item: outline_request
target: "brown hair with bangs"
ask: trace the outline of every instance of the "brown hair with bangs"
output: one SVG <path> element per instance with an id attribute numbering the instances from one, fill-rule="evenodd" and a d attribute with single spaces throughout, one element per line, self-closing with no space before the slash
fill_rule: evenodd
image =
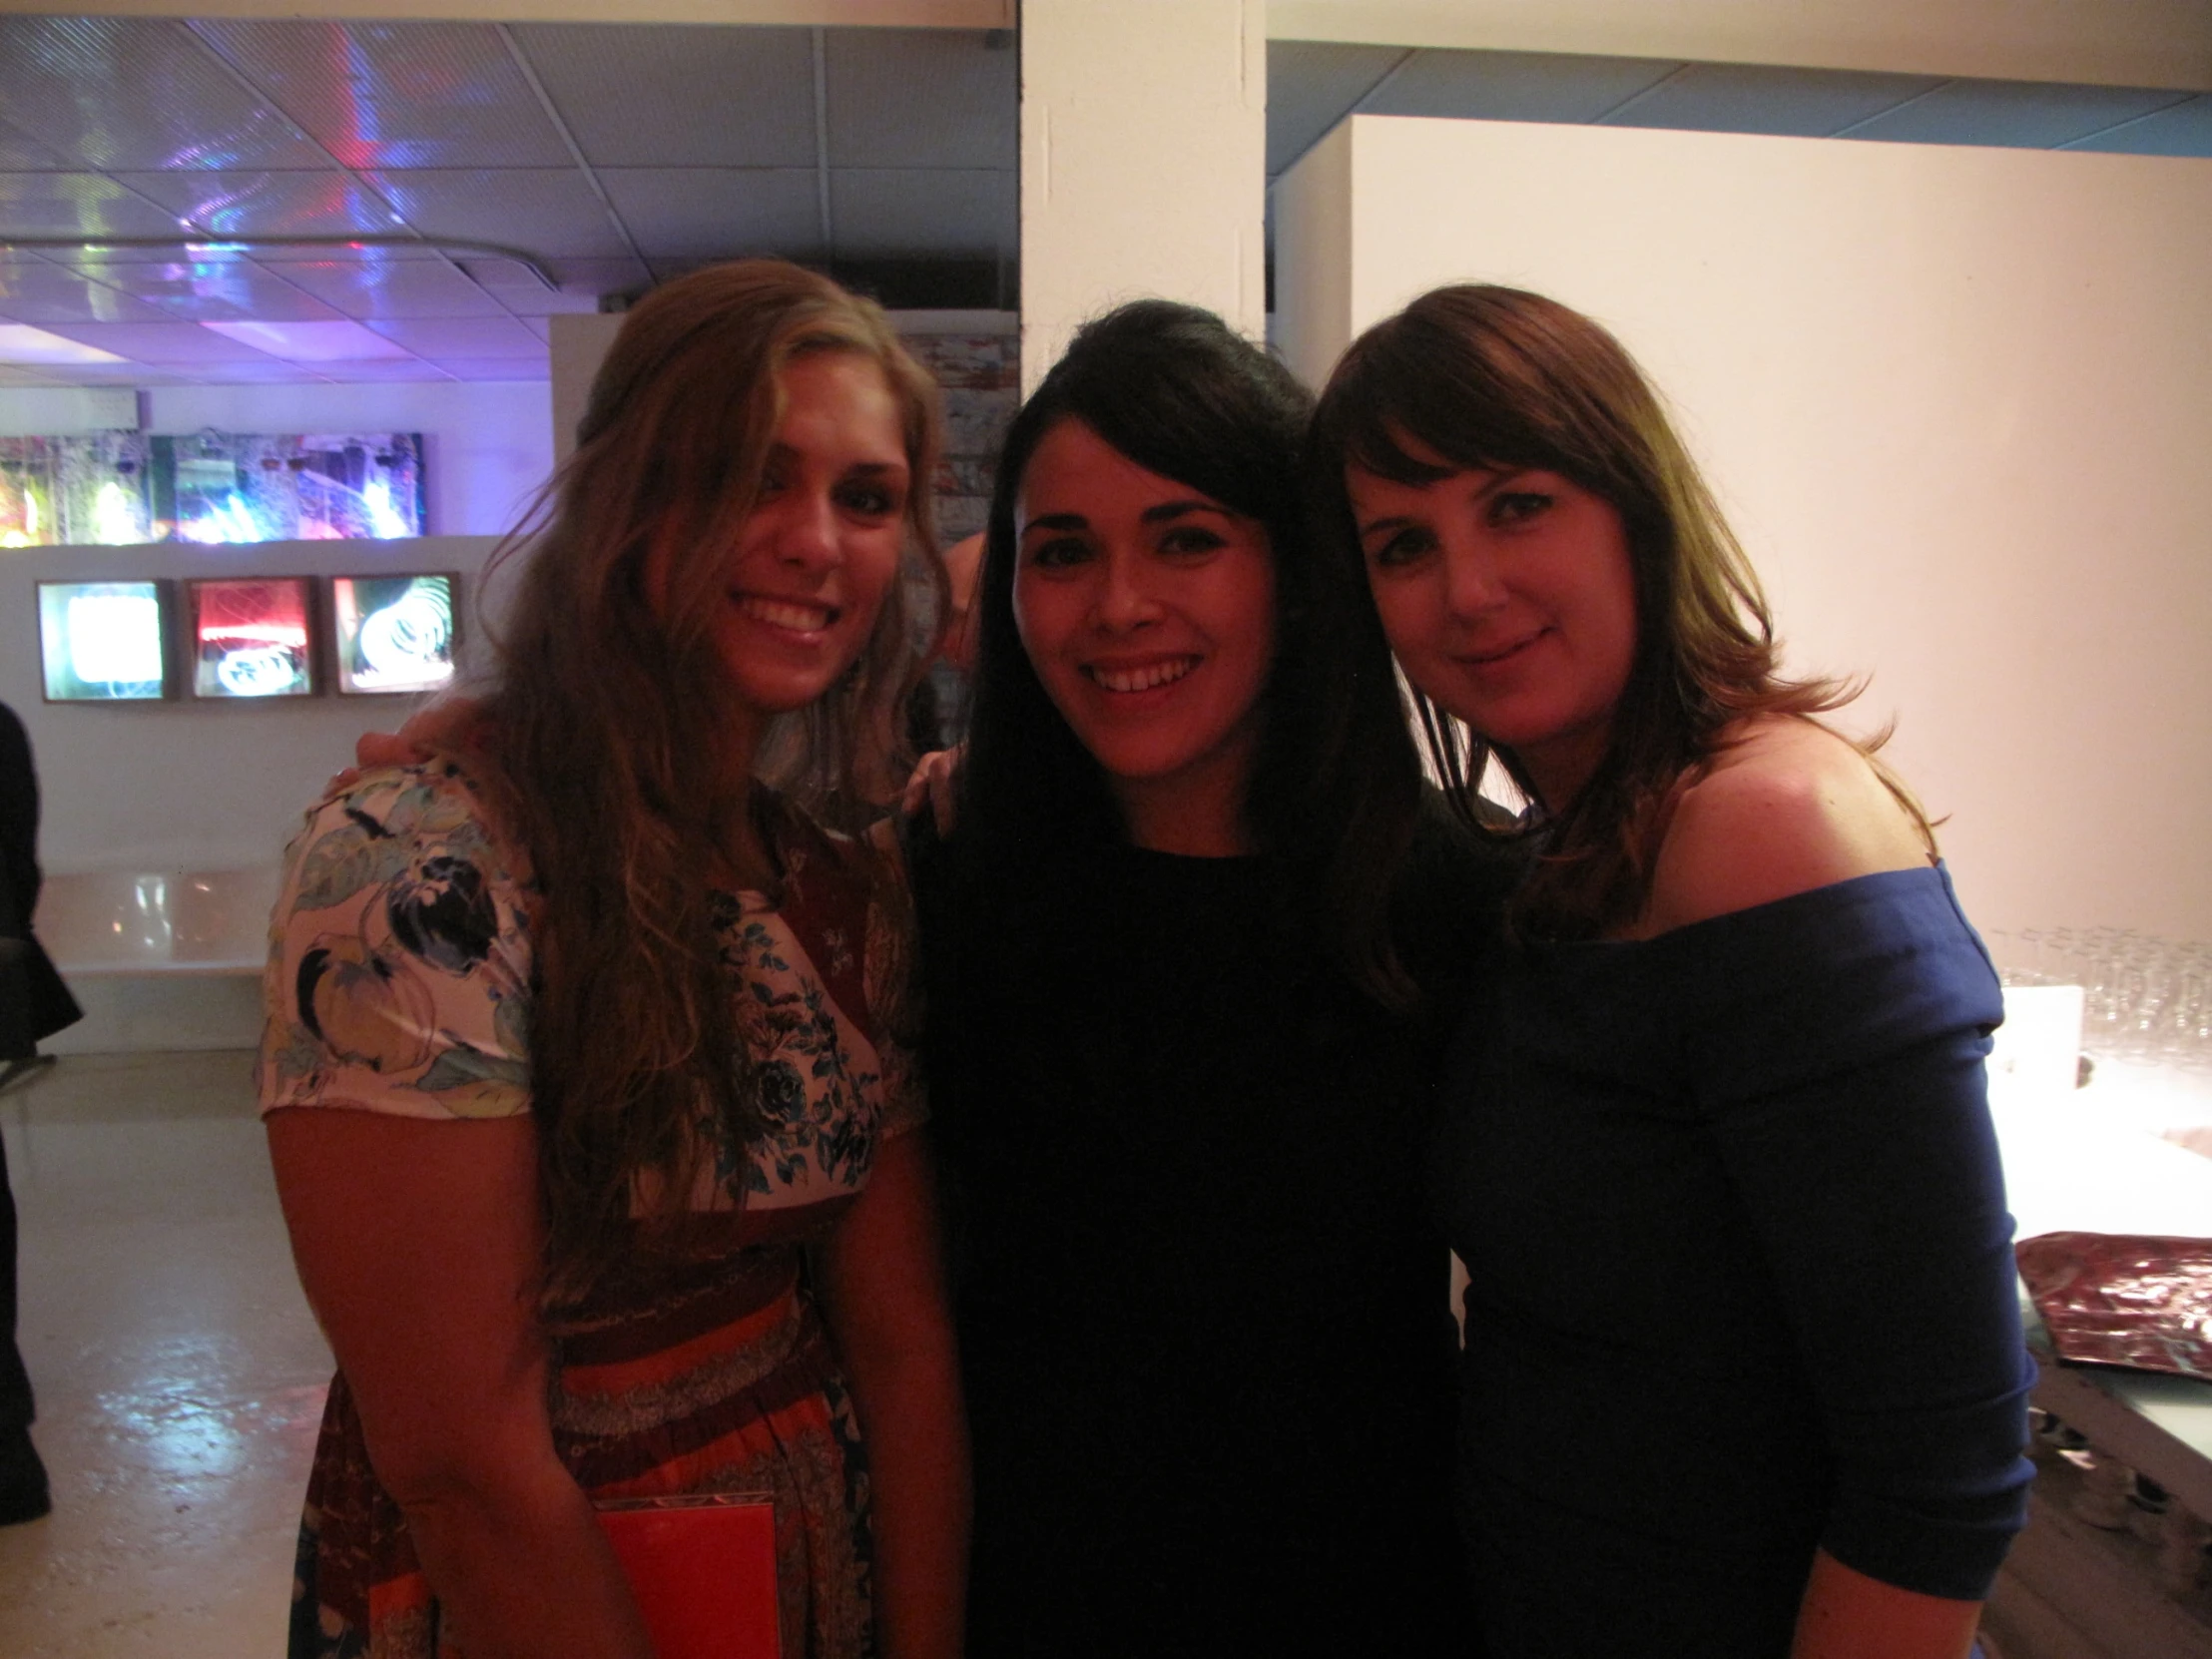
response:
<path id="1" fill-rule="evenodd" d="M 830 828 L 852 830 L 872 815 L 866 784 L 885 773 L 894 712 L 933 649 L 916 618 L 943 616 L 945 581 L 930 510 L 940 431 L 935 384 L 902 348 L 880 308 L 825 277 L 778 261 L 750 261 L 699 271 L 654 290 L 629 312 L 593 384 L 575 450 L 497 559 L 525 558 L 509 619 L 498 632 L 500 683 L 479 731 L 485 779 L 532 863 L 534 980 L 529 1048 L 551 1303 L 574 1302 L 638 1247 L 634 1196 L 664 1233 L 682 1213 L 713 1146 L 745 1147 L 762 1131 L 753 1069 L 737 1035 L 713 933 L 705 871 L 769 803 L 749 790 L 729 791 L 716 765 L 735 706 L 710 635 L 728 557 L 756 504 L 784 405 L 783 368 L 816 352 L 850 352 L 878 365 L 899 407 L 910 478 L 902 565 L 859 660 L 824 698 L 771 724 L 754 772 Z M 644 566 L 655 548 L 667 562 L 665 604 L 649 601 Z"/>
<path id="2" fill-rule="evenodd" d="M 1323 533 L 1346 559 L 1362 559 L 1346 478 L 1349 466 L 1416 487 L 1468 468 L 1531 468 L 1557 472 L 1614 507 L 1625 527 L 1637 618 L 1637 646 L 1603 760 L 1575 800 L 1496 835 L 1523 833 L 1541 819 L 1540 854 L 1510 913 L 1518 932 L 1543 937 L 1592 937 L 1631 923 L 1647 901 L 1652 862 L 1677 786 L 1725 746 L 1728 727 L 1750 715 L 1818 716 L 1848 703 L 1861 687 L 1835 678 L 1785 679 L 1762 586 L 1651 386 L 1621 343 L 1592 319 L 1541 295 L 1505 286 L 1465 284 L 1437 288 L 1360 336 L 1340 362 L 1321 398 L 1311 434 L 1307 470 Z M 1433 764 L 1459 809 L 1480 829 L 1496 815 L 1476 812 L 1476 792 L 1491 755 L 1533 802 L 1531 782 L 1510 751 L 1494 748 L 1414 690 L 1413 709 Z M 1880 766 L 1877 772 L 1927 830 L 1918 806 Z M 1440 467 L 1411 453 L 1414 447 L 1450 464 Z"/>

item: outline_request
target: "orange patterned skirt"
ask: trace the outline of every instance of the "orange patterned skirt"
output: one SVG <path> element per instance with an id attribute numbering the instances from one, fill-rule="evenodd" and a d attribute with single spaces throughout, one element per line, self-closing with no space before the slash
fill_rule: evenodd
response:
<path id="1" fill-rule="evenodd" d="M 796 1244 L 743 1249 L 662 1282 L 649 1306 L 592 1308 L 559 1326 L 551 1414 L 556 1449 L 581 1486 L 595 1498 L 716 1492 L 763 1492 L 775 1497 L 784 1659 L 864 1659 L 873 1653 L 865 1469 L 855 1419 L 826 1332 L 803 1283 Z M 371 1470 L 357 1412 L 342 1374 L 333 1381 L 320 1431 L 300 1530 L 287 1659 L 460 1659 L 455 1643 L 441 1636 L 438 1605 L 419 1567 L 403 1515 Z"/>

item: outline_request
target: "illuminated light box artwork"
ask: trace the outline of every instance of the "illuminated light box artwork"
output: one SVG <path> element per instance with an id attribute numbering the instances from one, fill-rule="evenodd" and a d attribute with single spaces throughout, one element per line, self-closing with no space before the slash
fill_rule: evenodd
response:
<path id="1" fill-rule="evenodd" d="M 155 701 L 169 695 L 167 594 L 158 581 L 121 582 L 42 582 L 37 584 L 45 696 L 51 702 Z"/>
<path id="2" fill-rule="evenodd" d="M 64 437 L 0 436 L 0 548 L 51 545 L 121 545 L 154 540 L 150 507 L 149 441 L 136 431 L 111 431 Z"/>
<path id="3" fill-rule="evenodd" d="M 308 578 L 198 579 L 186 583 L 187 611 L 193 654 L 190 685 L 194 697 L 218 699 L 304 697 L 314 693 L 310 587 Z"/>
<path id="4" fill-rule="evenodd" d="M 279 540 L 404 539 L 422 535 L 425 484 L 419 433 L 270 436 L 208 432 L 195 435 L 153 437 L 154 532 L 167 539 L 232 544 Z"/>
<path id="5" fill-rule="evenodd" d="M 438 690 L 453 679 L 458 580 L 451 574 L 410 575 L 334 577 L 331 581 L 337 685 L 342 694 L 407 694 Z"/>

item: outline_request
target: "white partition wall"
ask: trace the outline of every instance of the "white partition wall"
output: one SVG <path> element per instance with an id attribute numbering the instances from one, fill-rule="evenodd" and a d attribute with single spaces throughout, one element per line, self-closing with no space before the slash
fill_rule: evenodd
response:
<path id="1" fill-rule="evenodd" d="M 1359 116 L 1339 129 L 1277 187 L 1279 339 L 1301 373 L 1320 378 L 1353 334 L 1436 283 L 1488 279 L 1539 288 L 1596 315 L 1621 335 L 1669 396 L 1768 586 L 1795 669 L 1874 676 L 1849 724 L 1899 723 L 1890 754 L 1944 823 L 1940 833 L 1968 908 L 1985 927 L 2107 923 L 2212 938 L 2212 161 Z"/>

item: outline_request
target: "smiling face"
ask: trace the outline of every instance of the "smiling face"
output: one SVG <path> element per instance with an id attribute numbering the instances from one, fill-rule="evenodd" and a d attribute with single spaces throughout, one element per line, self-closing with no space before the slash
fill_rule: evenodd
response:
<path id="1" fill-rule="evenodd" d="M 1263 526 L 1185 485 L 1140 467 L 1072 417 L 1051 428 L 1035 447 L 1021 478 L 1015 516 L 1019 541 L 1012 597 L 1018 635 L 1046 695 L 1104 772 L 1137 843 L 1166 850 L 1224 852 L 1242 849 L 1242 808 L 1262 719 L 1261 702 L 1274 652 L 1274 563 Z"/>
<path id="2" fill-rule="evenodd" d="M 1609 503 L 1553 472 L 1525 469 L 1465 469 L 1425 485 L 1403 484 L 1352 467 L 1346 478 L 1375 601 L 1392 649 L 1411 684 L 1489 743 L 1514 755 L 1553 812 L 1564 809 L 1601 761 L 1636 653 L 1637 627 L 1633 577 L 1622 517 Z M 1410 445 L 1412 459 L 1435 460 Z"/>
<path id="3" fill-rule="evenodd" d="M 767 457 L 758 501 L 722 564 L 710 631 L 717 657 L 735 689 L 740 713 L 751 716 L 746 755 L 768 719 L 803 708 L 828 692 L 864 649 L 898 569 L 910 475 L 898 402 L 876 362 L 854 351 L 829 350 L 800 356 L 781 372 L 785 406 Z M 647 594 L 658 611 L 667 607 L 672 549 L 657 547 L 646 565 Z"/>

